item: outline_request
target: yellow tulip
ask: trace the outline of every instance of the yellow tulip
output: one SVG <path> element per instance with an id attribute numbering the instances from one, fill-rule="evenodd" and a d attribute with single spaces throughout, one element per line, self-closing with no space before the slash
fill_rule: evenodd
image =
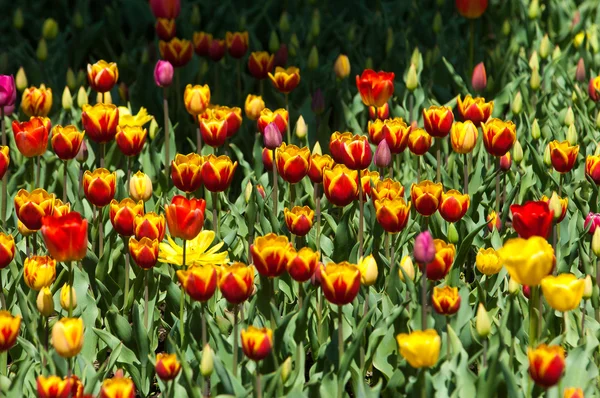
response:
<path id="1" fill-rule="evenodd" d="M 558 311 L 564 312 L 576 309 L 581 301 L 585 287 L 585 279 L 578 279 L 575 275 L 568 273 L 564 273 L 557 276 L 548 276 L 541 280 L 542 291 L 545 299 L 552 308 Z"/>
<path id="2" fill-rule="evenodd" d="M 476 266 L 479 271 L 483 274 L 488 276 L 496 274 L 501 270 L 502 266 L 499 256 L 497 251 L 492 248 L 488 248 L 486 249 L 480 248 L 478 253 L 476 257 Z"/>
<path id="3" fill-rule="evenodd" d="M 361 283 L 366 286 L 371 286 L 376 282 L 378 275 L 378 269 L 376 261 L 372 254 L 360 259 L 358 266 L 361 274 Z"/>
<path id="4" fill-rule="evenodd" d="M 84 330 L 83 321 L 81 318 L 61 318 L 54 326 L 52 332 L 52 344 L 59 355 L 64 358 L 71 358 L 77 355 L 81 351 L 83 344 L 83 334 Z"/>
<path id="5" fill-rule="evenodd" d="M 418 330 L 408 334 L 401 333 L 396 337 L 402 357 L 404 357 L 413 368 L 433 367 L 438 361 L 441 344 L 441 339 L 437 332 L 433 329 L 423 331 Z"/>
<path id="6" fill-rule="evenodd" d="M 551 273 L 554 261 L 554 251 L 552 247 L 544 238 L 538 236 L 534 236 L 527 239 L 517 238 L 508 240 L 502 248 L 498 252 L 500 256 L 501 263 L 506 267 L 508 272 L 513 279 L 522 285 L 535 286 L 539 285 L 542 279 Z"/>

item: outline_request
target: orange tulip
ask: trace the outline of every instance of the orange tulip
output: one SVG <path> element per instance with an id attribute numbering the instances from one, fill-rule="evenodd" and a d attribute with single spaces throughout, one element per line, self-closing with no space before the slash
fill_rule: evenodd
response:
<path id="1" fill-rule="evenodd" d="M 393 199 L 385 198 L 374 202 L 376 213 L 376 218 L 378 222 L 387 233 L 397 233 L 402 231 L 406 227 L 410 213 L 411 204 L 406 202 L 401 196 Z"/>
<path id="2" fill-rule="evenodd" d="M 202 140 L 208 145 L 214 147 L 218 147 L 224 144 L 227 138 L 227 119 L 218 119 L 213 116 L 209 119 L 199 118 L 199 123 Z"/>
<path id="3" fill-rule="evenodd" d="M 596 185 L 600 185 L 600 155 L 588 155 L 586 159 L 585 171 L 587 176 L 589 176 L 593 180 Z"/>
<path id="4" fill-rule="evenodd" d="M 211 192 L 221 192 L 226 190 L 230 185 L 239 162 L 232 162 L 230 158 L 224 155 L 217 157 L 211 154 L 204 158 L 204 161 L 201 168 L 201 178 L 207 190 Z"/>
<path id="5" fill-rule="evenodd" d="M 197 301 L 205 302 L 213 296 L 217 286 L 217 278 L 218 274 L 214 265 L 206 265 L 204 266 L 194 266 L 190 267 L 186 270 L 177 270 L 177 276 L 179 281 L 188 295 L 193 299 Z"/>
<path id="6" fill-rule="evenodd" d="M 419 214 L 426 216 L 430 216 L 436 212 L 442 199 L 443 187 L 441 183 L 434 183 L 428 179 L 417 184 L 412 184 L 411 189 L 411 199 L 415 206 L 415 208 Z"/>
<path id="7" fill-rule="evenodd" d="M 429 135 L 438 138 L 446 137 L 450 132 L 454 120 L 454 116 L 450 107 L 444 106 L 431 106 L 427 109 L 423 109 L 422 113 L 423 115 L 423 120 L 425 129 Z"/>
<path id="8" fill-rule="evenodd" d="M 336 131 L 331 135 L 330 140 L 329 146 L 331 155 L 335 162 L 343 164 L 344 163 L 345 143 L 351 140 L 353 137 L 352 133 L 348 132 L 341 133 Z"/>
<path id="9" fill-rule="evenodd" d="M 193 55 L 193 49 L 192 44 L 189 40 L 181 39 L 175 37 L 169 41 L 159 41 L 159 49 L 161 57 L 162 58 L 170 62 L 175 68 L 184 66 L 190 61 Z"/>
<path id="10" fill-rule="evenodd" d="M 143 215 L 137 215 L 134 219 L 134 230 L 136 239 L 139 240 L 146 237 L 152 240 L 156 239 L 160 242 L 164 239 L 165 231 L 165 218 L 163 215 L 159 215 L 154 212 L 149 212 Z"/>
<path id="11" fill-rule="evenodd" d="M 283 236 L 279 236 L 273 233 L 266 234 L 268 235 L 258 237 L 252 245 L 250 250 L 252 255 L 254 265 L 260 274 L 269 277 L 275 277 L 281 275 L 285 270 L 287 262 L 287 255 L 292 246 L 289 242 L 287 237 Z"/>
<path id="12" fill-rule="evenodd" d="M 84 132 L 79 132 L 76 126 L 70 125 L 63 127 L 61 125 L 57 125 L 52 130 L 51 144 L 54 151 L 61 160 L 67 160 L 74 159 L 79 152 L 84 136 Z"/>
<path id="13" fill-rule="evenodd" d="M 136 394 L 135 385 L 131 379 L 122 377 L 113 377 L 113 378 L 104 380 L 101 387 L 100 394 L 100 398 L 135 398 Z"/>
<path id="14" fill-rule="evenodd" d="M 579 145 L 571 146 L 568 141 L 559 142 L 555 140 L 549 143 L 551 159 L 552 164 L 555 170 L 561 173 L 566 173 L 570 171 L 574 166 L 577 157 L 579 152 Z"/>
<path id="15" fill-rule="evenodd" d="M 383 122 L 382 133 L 389 146 L 391 153 L 394 154 L 401 153 L 406 149 L 411 131 L 411 126 L 407 126 L 402 118 L 395 118 L 391 119 L 388 119 Z"/>
<path id="16" fill-rule="evenodd" d="M 50 286 L 54 281 L 56 277 L 56 260 L 48 256 L 37 256 L 33 255 L 25 259 L 24 264 L 23 277 L 25 282 L 28 287 L 36 291 L 38 291 L 45 287 Z"/>
<path id="17" fill-rule="evenodd" d="M 108 63 L 102 59 L 94 64 L 87 64 L 87 76 L 90 87 L 94 90 L 100 93 L 104 93 L 110 91 L 117 82 L 119 75 L 117 64 L 113 62 Z"/>
<path id="18" fill-rule="evenodd" d="M 385 198 L 393 199 L 398 198 L 403 198 L 404 196 L 405 189 L 400 183 L 389 178 L 382 181 L 378 181 L 372 191 L 372 195 L 374 200 L 381 200 Z"/>
<path id="19" fill-rule="evenodd" d="M 268 75 L 274 87 L 279 91 L 285 94 L 289 93 L 297 87 L 300 81 L 300 70 L 296 67 L 289 67 L 286 69 L 278 66 L 275 70 L 275 74 L 270 73 L 269 71 Z"/>
<path id="20" fill-rule="evenodd" d="M 439 210 L 442 218 L 448 222 L 453 223 L 459 221 L 466 213 L 470 204 L 470 198 L 468 194 L 462 194 L 456 190 L 450 190 L 441 194 L 441 201 L 439 206 Z"/>
<path id="21" fill-rule="evenodd" d="M 252 52 L 249 57 L 248 62 L 248 68 L 253 77 L 257 79 L 266 79 L 269 75 L 273 68 L 274 64 L 274 55 L 264 51 L 259 51 L 257 52 Z"/>
<path id="22" fill-rule="evenodd" d="M 229 53 L 232 57 L 238 59 L 244 56 L 248 49 L 249 36 L 247 31 L 242 32 L 226 32 L 226 35 L 225 39 Z"/>
<path id="23" fill-rule="evenodd" d="M 218 283 L 220 291 L 227 301 L 233 304 L 240 304 L 249 298 L 253 291 L 254 283 L 254 267 L 238 262 L 233 264 L 223 266 L 219 274 L 219 281 Z"/>
<path id="24" fill-rule="evenodd" d="M 119 117 L 119 112 L 117 107 L 112 104 L 107 104 L 99 103 L 93 106 L 85 104 L 82 109 L 82 124 L 85 131 L 92 141 L 99 143 L 105 143 L 110 141 L 116 136 Z"/>
<path id="25" fill-rule="evenodd" d="M 364 170 L 370 166 L 372 159 L 372 151 L 366 136 L 355 135 L 350 139 L 343 141 L 342 152 L 342 162 L 349 168 L 353 170 Z"/>
<path id="26" fill-rule="evenodd" d="M 376 72 L 370 69 L 366 69 L 360 76 L 356 76 L 356 84 L 362 100 L 366 106 L 370 106 L 381 107 L 385 105 L 394 92 L 394 82 L 395 74 L 392 72 Z"/>
<path id="27" fill-rule="evenodd" d="M 177 195 L 172 198 L 171 204 L 165 206 L 165 214 L 167 223 L 171 236 L 187 240 L 192 240 L 199 234 L 202 229 L 204 222 L 204 215 L 206 204 L 205 200 L 201 199 L 188 199 L 182 195 Z"/>
<path id="28" fill-rule="evenodd" d="M 146 141 L 147 134 L 147 130 L 139 126 L 126 126 L 122 127 L 118 127 L 115 138 L 118 146 L 122 153 L 126 156 L 136 156 L 140 154 Z"/>
<path id="29" fill-rule="evenodd" d="M 597 77 L 591 77 L 588 86 L 588 93 L 590 97 L 594 102 L 598 102 L 600 99 L 600 76 L 595 76 Z"/>
<path id="30" fill-rule="evenodd" d="M 529 366 L 529 374 L 535 383 L 545 388 L 551 387 L 557 384 L 562 376 L 565 365 L 565 350 L 559 345 L 552 345 L 541 344 L 535 349 L 529 348 L 528 352 Z"/>
<path id="31" fill-rule="evenodd" d="M 257 120 L 262 112 L 265 108 L 265 103 L 262 97 L 256 95 L 248 94 L 246 99 L 244 108 L 246 116 L 251 120 Z"/>
<path id="32" fill-rule="evenodd" d="M 201 156 L 195 153 L 191 153 L 187 155 L 177 154 L 171 164 L 171 175 L 174 185 L 181 190 L 188 193 L 196 190 L 202 185 L 201 170 L 204 160 Z"/>
<path id="33" fill-rule="evenodd" d="M 358 197 L 358 172 L 354 170 L 350 170 L 346 166 L 338 164 L 332 168 L 324 170 L 323 179 L 324 193 L 328 200 L 334 205 L 343 207 L 349 204 Z"/>
<path id="34" fill-rule="evenodd" d="M 435 257 L 433 261 L 425 265 L 425 271 L 426 277 L 430 280 L 442 280 L 448 273 L 453 263 L 456 252 L 455 246 L 453 244 L 449 244 L 439 239 L 434 239 Z"/>
<path id="35" fill-rule="evenodd" d="M 12 235 L 8 235 L 0 231 L 0 269 L 4 268 L 10 264 L 14 258 L 16 250 L 14 239 Z"/>
<path id="36" fill-rule="evenodd" d="M 432 138 L 424 129 L 418 128 L 413 130 L 409 133 L 408 142 L 408 146 L 410 151 L 414 154 L 419 156 L 424 154 L 428 152 L 432 144 Z"/>
<path id="37" fill-rule="evenodd" d="M 18 316 L 13 316 L 10 312 L 2 310 L 4 311 L 0 311 L 0 330 L 2 330 L 2 333 L 0 333 L 0 352 L 5 352 L 11 348 L 15 343 L 19 334 L 20 327 L 21 323 L 21 317 L 17 315 Z"/>
<path id="38" fill-rule="evenodd" d="M 203 113 L 209 105 L 211 97 L 211 94 L 209 86 L 205 84 L 204 86 L 188 84 L 185 89 L 184 94 L 184 104 L 188 113 L 191 115 L 199 115 Z"/>
<path id="39" fill-rule="evenodd" d="M 129 239 L 129 253 L 136 264 L 143 269 L 151 269 L 156 265 L 159 253 L 159 243 L 158 239 L 151 239 L 144 237 L 138 241 L 134 236 Z"/>
<path id="40" fill-rule="evenodd" d="M 26 115 L 30 117 L 35 116 L 47 116 L 52 106 L 52 88 L 46 88 L 43 84 L 38 88 L 34 87 L 26 88 L 23 93 L 21 103 L 21 108 Z"/>
<path id="41" fill-rule="evenodd" d="M 136 202 L 130 198 L 126 198 L 119 202 L 113 199 L 110 203 L 110 211 L 109 213 L 111 222 L 117 233 L 123 236 L 132 236 L 134 233 L 134 220 L 136 215 L 143 215 L 144 211 L 144 206 L 142 201 Z"/>
<path id="42" fill-rule="evenodd" d="M 323 183 L 323 174 L 325 169 L 330 168 L 334 166 L 334 162 L 332 158 L 328 155 L 312 154 L 310 160 L 310 165 L 308 173 L 309 177 L 313 183 Z"/>
<path id="43" fill-rule="evenodd" d="M 470 19 L 476 19 L 480 17 L 485 11 L 488 5 L 488 0 L 455 0 L 456 7 L 460 14 L 464 17 Z"/>
<path id="44" fill-rule="evenodd" d="M 12 128 L 16 145 L 18 149 L 24 156 L 29 157 L 40 156 L 44 154 L 47 148 L 50 123 L 48 119 L 44 117 L 31 117 L 31 120 L 20 123 L 15 120 L 12 124 Z"/>
<path id="45" fill-rule="evenodd" d="M 319 262 L 319 253 L 314 251 L 308 247 L 304 247 L 297 251 L 292 247 L 288 253 L 287 269 L 292 279 L 298 282 L 306 282 L 311 278 Z"/>
<path id="46" fill-rule="evenodd" d="M 314 212 L 307 206 L 302 207 L 296 206 L 290 210 L 286 207 L 284 211 L 285 222 L 289 231 L 293 234 L 297 236 L 305 236 L 310 230 L 313 224 Z"/>
<path id="47" fill-rule="evenodd" d="M 19 220 L 30 230 L 39 230 L 42 226 L 42 218 L 46 215 L 52 214 L 54 205 L 55 197 L 43 189 L 34 189 L 31 193 L 23 189 L 19 190 L 14 199 L 15 212 Z"/>
<path id="48" fill-rule="evenodd" d="M 7 146 L 0 146 L 0 179 L 2 179 L 6 173 L 8 169 L 10 162 L 9 147 Z"/>
<path id="49" fill-rule="evenodd" d="M 458 291 L 458 288 L 454 287 L 446 286 L 442 288 L 434 287 L 432 298 L 432 306 L 437 313 L 441 315 L 446 315 L 446 316 L 454 314 L 459 310 L 461 302 L 461 298 Z"/>
<path id="50" fill-rule="evenodd" d="M 172 380 L 176 378 L 180 372 L 181 368 L 181 364 L 178 360 L 176 354 L 159 353 L 156 357 L 156 363 L 155 370 L 157 375 L 160 379 L 164 381 L 168 381 Z"/>
<path id="51" fill-rule="evenodd" d="M 283 179 L 287 182 L 293 184 L 297 183 L 308 174 L 310 166 L 310 150 L 306 147 L 300 148 L 295 145 L 286 145 L 284 142 L 276 152 L 276 163 L 278 172 Z"/>
<path id="52" fill-rule="evenodd" d="M 494 102 L 492 101 L 486 103 L 484 98 L 480 97 L 474 98 L 470 95 L 468 95 L 462 100 L 460 94 L 457 98 L 457 104 L 460 116 L 463 121 L 471 120 L 478 127 L 489 119 L 492 113 L 494 106 Z"/>
<path id="53" fill-rule="evenodd" d="M 499 157 L 505 155 L 512 147 L 516 139 L 516 127 L 512 121 L 505 122 L 496 118 L 492 118 L 482 125 L 483 137 L 483 141 L 486 151 L 491 155 Z"/>
<path id="54" fill-rule="evenodd" d="M 160 41 L 168 41 L 175 37 L 176 33 L 176 26 L 175 19 L 161 18 L 157 18 L 155 25 L 155 30 Z"/>
<path id="55" fill-rule="evenodd" d="M 289 116 L 288 112 L 284 109 L 278 109 L 272 112 L 269 108 L 264 108 L 261 112 L 258 118 L 257 123 L 259 131 L 264 135 L 264 131 L 266 127 L 271 123 L 275 123 L 281 134 L 283 135 L 287 128 L 289 120 Z"/>
<path id="56" fill-rule="evenodd" d="M 361 275 L 360 271 L 356 265 L 345 262 L 339 263 L 328 263 L 321 273 L 321 286 L 326 299 L 332 304 L 341 305 L 347 304 L 353 301 L 357 294 L 360 288 Z"/>
<path id="57" fill-rule="evenodd" d="M 116 186 L 116 172 L 111 173 L 106 168 L 100 168 L 93 171 L 86 170 L 83 176 L 83 187 L 84 193 L 89 202 L 98 207 L 103 207 L 109 204 L 114 197 Z"/>
<path id="58" fill-rule="evenodd" d="M 195 53 L 200 56 L 208 56 L 210 47 L 214 35 L 204 32 L 193 32 L 193 45 Z"/>
<path id="59" fill-rule="evenodd" d="M 488 229 L 491 233 L 495 227 L 499 232 L 501 228 L 501 220 L 498 216 L 495 211 L 492 210 L 488 215 L 486 219 L 487 221 Z"/>
<path id="60" fill-rule="evenodd" d="M 247 357 L 255 361 L 261 360 L 267 357 L 271 352 L 273 344 L 273 333 L 271 329 L 265 328 L 260 329 L 251 325 L 246 329 L 241 331 L 242 350 Z"/>
<path id="61" fill-rule="evenodd" d="M 47 249 L 51 256 L 57 261 L 65 262 L 72 261 L 78 261 L 84 258 L 87 252 L 88 240 L 88 224 L 87 220 L 82 218 L 78 212 L 70 212 L 61 216 L 45 216 L 42 220 L 42 227 L 41 232 Z"/>

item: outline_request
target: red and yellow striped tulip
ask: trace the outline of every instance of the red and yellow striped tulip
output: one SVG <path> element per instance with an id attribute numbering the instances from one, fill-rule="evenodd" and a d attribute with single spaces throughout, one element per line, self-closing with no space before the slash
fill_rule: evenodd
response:
<path id="1" fill-rule="evenodd" d="M 89 202 L 98 207 L 103 207 L 109 204 L 114 198 L 116 186 L 116 172 L 111 172 L 104 168 L 94 169 L 93 173 L 86 169 L 82 179 L 84 193 Z"/>
<path id="2" fill-rule="evenodd" d="M 287 263 L 287 257 L 292 246 L 287 237 L 283 236 L 279 236 L 273 233 L 266 234 L 268 235 L 258 237 L 252 245 L 250 249 L 252 256 L 254 265 L 260 274 L 269 277 L 275 277 L 281 275 L 285 270 Z"/>
<path id="3" fill-rule="evenodd" d="M 56 277 L 56 260 L 48 256 L 38 256 L 34 255 L 25 259 L 24 264 L 23 278 L 28 287 L 36 291 L 38 291 L 45 287 L 50 286 L 54 281 Z"/>
<path id="4" fill-rule="evenodd" d="M 297 251 L 291 247 L 288 253 L 287 270 L 291 277 L 298 282 L 306 282 L 311 278 L 319 262 L 319 253 L 314 251 L 308 247 L 304 247 Z"/>
<path id="5" fill-rule="evenodd" d="M 229 54 L 234 58 L 238 59 L 243 57 L 246 53 L 248 49 L 249 36 L 247 31 L 242 32 L 226 32 L 226 36 L 225 39 L 227 46 Z"/>
<path id="6" fill-rule="evenodd" d="M 287 182 L 293 184 L 297 183 L 308 174 L 310 166 L 310 150 L 306 147 L 300 148 L 295 145 L 288 145 L 284 142 L 276 152 L 276 164 L 279 175 Z"/>
<path id="7" fill-rule="evenodd" d="M 159 353 L 156 357 L 156 363 L 155 370 L 157 375 L 160 379 L 164 381 L 168 381 L 172 380 L 176 378 L 180 372 L 181 368 L 181 364 L 177 358 L 176 354 Z"/>
<path id="8" fill-rule="evenodd" d="M 0 311 L 0 330 L 2 330 L 2 333 L 0 333 L 0 352 L 5 352 L 11 348 L 15 343 L 19 334 L 20 327 L 21 323 L 21 317 L 17 315 L 18 316 L 13 316 L 10 312 L 2 310 L 4 311 Z"/>
<path id="9" fill-rule="evenodd" d="M 468 194 L 462 194 L 456 190 L 450 190 L 441 194 L 441 201 L 439 207 L 440 214 L 445 221 L 452 223 L 459 221 L 466 213 L 470 204 L 470 198 Z"/>
<path id="10" fill-rule="evenodd" d="M 403 197 L 397 197 L 393 199 L 386 198 L 379 200 L 375 200 L 374 204 L 376 212 L 376 218 L 378 222 L 387 233 L 397 233 L 402 231 L 406 227 L 409 217 L 411 204 L 406 202 Z"/>
<path id="11" fill-rule="evenodd" d="M 422 110 L 424 127 L 428 134 L 439 139 L 445 137 L 450 133 L 454 120 L 454 116 L 450 107 L 444 106 L 430 106 L 429 108 Z"/>
<path id="12" fill-rule="evenodd" d="M 269 76 L 269 73 L 273 70 L 274 62 L 274 55 L 269 53 L 265 51 L 257 51 L 250 54 L 248 61 L 248 68 L 253 77 L 260 80 L 265 79 Z"/>
<path id="13" fill-rule="evenodd" d="M 105 143 L 110 141 L 116 136 L 119 119 L 119 113 L 118 109 L 115 105 L 111 104 L 98 103 L 93 106 L 87 104 L 82 107 L 82 124 L 85 131 L 92 141 L 99 143 Z"/>
<path id="14" fill-rule="evenodd" d="M 425 265 L 425 273 L 427 278 L 434 281 L 443 279 L 449 272 L 455 257 L 456 252 L 455 245 L 447 243 L 440 239 L 434 239 L 435 257 L 433 261 Z"/>
<path id="15" fill-rule="evenodd" d="M 49 194 L 46 190 L 39 188 L 29 192 L 24 189 L 19 190 L 14 199 L 14 205 L 16 214 L 19 220 L 30 230 L 36 231 L 42 227 L 42 218 L 47 215 L 51 215 L 53 212 L 55 197 L 53 194 Z"/>
<path id="16" fill-rule="evenodd" d="M 127 197 L 120 202 L 114 199 L 110 203 L 109 214 L 111 223 L 118 234 L 125 236 L 132 236 L 134 233 L 134 220 L 137 215 L 143 215 L 144 211 L 144 205 L 141 200 L 136 203 L 135 201 Z"/>
<path id="17" fill-rule="evenodd" d="M 261 360 L 267 357 L 271 352 L 273 344 L 273 333 L 271 329 L 267 328 L 263 328 L 259 329 L 251 325 L 246 329 L 241 331 L 241 335 L 242 349 L 245 355 L 252 360 L 257 361 Z"/>
<path id="18" fill-rule="evenodd" d="M 201 172 L 202 166 L 204 162 L 204 158 L 196 153 L 191 153 L 187 155 L 177 154 L 171 164 L 171 175 L 174 185 L 181 190 L 188 193 L 196 190 L 202 185 Z"/>
<path id="19" fill-rule="evenodd" d="M 491 155 L 499 157 L 505 155 L 512 147 L 516 139 L 516 125 L 511 121 L 506 122 L 496 118 L 492 118 L 482 125 L 483 137 L 483 141 L 486 151 Z"/>
<path id="20" fill-rule="evenodd" d="M 218 157 L 212 154 L 205 157 L 201 169 L 201 179 L 206 189 L 212 192 L 223 192 L 229 187 L 233 178 L 238 162 L 232 162 L 228 156 L 222 155 Z"/>
<path id="21" fill-rule="evenodd" d="M 194 266 L 190 267 L 186 270 L 177 270 L 177 276 L 179 281 L 188 295 L 193 299 L 197 301 L 205 302 L 211 298 L 216 290 L 218 275 L 216 268 L 212 265 L 205 265 L 201 266 Z"/>
<path id="22" fill-rule="evenodd" d="M 419 156 L 423 155 L 428 152 L 431 147 L 432 143 L 432 138 L 424 129 L 418 128 L 412 130 L 409 135 L 408 140 L 408 147 L 410 151 L 414 154 Z"/>
<path id="23" fill-rule="evenodd" d="M 114 86 L 118 80 L 119 74 L 118 68 L 116 63 L 112 62 L 108 63 L 102 59 L 94 64 L 87 64 L 87 76 L 90 87 L 94 90 L 100 93 L 104 93 L 110 91 Z"/>
<path id="24" fill-rule="evenodd" d="M 474 98 L 470 95 L 467 95 L 463 100 L 460 95 L 457 98 L 457 107 L 462 120 L 465 121 L 470 120 L 478 127 L 489 119 L 493 111 L 494 105 L 494 101 L 487 102 L 481 97 Z"/>
<path id="25" fill-rule="evenodd" d="M 154 212 L 149 212 L 143 215 L 137 215 L 134 219 L 134 232 L 136 239 L 141 240 L 144 236 L 152 240 L 156 239 L 160 242 L 164 239 L 165 231 L 165 217 Z"/>
<path id="26" fill-rule="evenodd" d="M 146 141 L 148 131 L 140 126 L 125 126 L 123 127 L 118 127 L 115 138 L 118 146 L 122 153 L 126 156 L 136 156 L 140 154 Z"/>
<path id="27" fill-rule="evenodd" d="M 171 236 L 187 240 L 192 240 L 199 234 L 203 227 L 206 203 L 204 199 L 187 199 L 185 196 L 177 195 L 172 198 L 171 203 L 165 206 L 165 214 L 166 220 Z"/>
<path id="28" fill-rule="evenodd" d="M 253 292 L 254 284 L 254 267 L 238 262 L 228 265 L 223 266 L 219 274 L 219 281 L 218 283 L 220 291 L 227 301 L 233 304 L 240 304 L 249 298 Z"/>
<path id="29" fill-rule="evenodd" d="M 349 204 L 358 197 L 358 182 L 359 184 L 358 173 L 356 170 L 351 170 L 342 164 L 338 164 L 331 168 L 325 169 L 323 176 L 323 184 L 325 196 L 334 205 L 343 207 Z"/>
<path id="30" fill-rule="evenodd" d="M 193 55 L 193 50 L 192 43 L 188 40 L 175 37 L 168 41 L 159 41 L 159 49 L 161 57 L 162 58 L 170 62 L 176 68 L 185 66 L 191 59 Z"/>
<path id="31" fill-rule="evenodd" d="M 321 273 L 321 286 L 326 299 L 331 303 L 337 305 L 343 305 L 352 302 L 358 293 L 361 283 L 361 273 L 357 266 L 348 262 L 343 262 L 339 263 L 328 263 Z"/>
<path id="32" fill-rule="evenodd" d="M 299 68 L 295 67 L 289 67 L 286 69 L 279 66 L 275 68 L 275 72 L 273 75 L 270 71 L 268 75 L 271 82 L 276 89 L 282 93 L 288 94 L 297 87 L 300 82 L 300 72 Z"/>
<path id="33" fill-rule="evenodd" d="M 185 89 L 183 98 L 184 102 L 187 112 L 191 115 L 200 115 L 206 110 L 210 103 L 211 97 L 211 92 L 209 86 L 206 84 L 202 86 L 200 85 L 194 85 L 188 84 Z"/>
<path id="34" fill-rule="evenodd" d="M 310 230 L 313 224 L 314 212 L 307 206 L 302 207 L 296 206 L 290 210 L 286 207 L 284 211 L 285 222 L 289 231 L 293 234 L 297 236 L 305 236 Z"/>
<path id="35" fill-rule="evenodd" d="M 553 168 L 560 173 L 566 173 L 572 170 L 575 164 L 579 151 L 579 145 L 570 145 L 568 141 L 559 142 L 555 140 L 549 143 L 551 160 Z"/>
<path id="36" fill-rule="evenodd" d="M 429 180 L 425 180 L 411 186 L 411 199 L 418 213 L 424 216 L 430 216 L 437 211 L 442 199 L 443 187 L 441 183 L 434 183 Z"/>
<path id="37" fill-rule="evenodd" d="M 84 131 L 80 132 L 75 125 L 70 125 L 63 127 L 61 125 L 57 125 L 52 130 L 51 144 L 54 151 L 61 160 L 70 160 L 76 157 L 82 144 L 84 136 Z"/>
<path id="38" fill-rule="evenodd" d="M 25 89 L 22 96 L 21 104 L 21 108 L 26 115 L 30 117 L 35 116 L 47 116 L 51 109 L 52 105 L 52 88 L 46 88 L 43 83 L 39 88 L 33 86 Z"/>
<path id="39" fill-rule="evenodd" d="M 138 241 L 134 236 L 129 239 L 129 253 L 136 264 L 143 269 L 151 269 L 156 265 L 159 253 L 159 243 L 158 239 L 151 239 L 144 237 Z"/>

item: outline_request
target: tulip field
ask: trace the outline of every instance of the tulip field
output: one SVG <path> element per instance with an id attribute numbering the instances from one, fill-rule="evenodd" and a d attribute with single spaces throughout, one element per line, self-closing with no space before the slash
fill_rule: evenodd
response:
<path id="1" fill-rule="evenodd" d="M 579 398 L 600 396 L 600 6 L 597 0 L 542 1 L 537 0 L 315 1 L 256 2 L 173 0 L 112 1 L 100 2 L 47 1 L 1 5 L 0 88 L 0 397 L 80 398 L 189 397 L 517 397 Z"/>

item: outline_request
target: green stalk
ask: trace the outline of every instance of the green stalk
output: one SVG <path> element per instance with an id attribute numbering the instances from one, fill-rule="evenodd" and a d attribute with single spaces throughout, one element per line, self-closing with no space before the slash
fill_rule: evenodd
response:
<path id="1" fill-rule="evenodd" d="M 169 124 L 168 105 L 167 94 L 167 90 L 165 87 L 163 90 L 163 110 L 164 120 L 165 142 L 165 166 L 164 164 L 165 169 L 166 187 L 167 187 L 166 191 L 168 191 L 169 183 L 170 158 L 170 145 Z"/>
<path id="2" fill-rule="evenodd" d="M 180 319 L 179 317 L 180 325 L 181 347 L 183 347 L 185 334 L 184 331 L 184 313 L 185 295 L 185 291 L 183 285 L 181 287 L 180 314 Z M 186 271 L 186 245 L 187 241 L 183 239 L 182 267 L 182 270 Z"/>
<path id="3" fill-rule="evenodd" d="M 291 118 L 289 116 L 289 94 L 286 93 L 285 96 L 286 110 L 288 114 L 287 133 L 287 144 L 290 145 L 292 144 L 291 137 L 291 133 L 290 122 Z"/>
<path id="4" fill-rule="evenodd" d="M 361 176 L 362 172 L 361 170 L 358 170 L 358 178 L 359 208 L 359 229 L 358 233 L 359 241 L 359 249 L 358 256 L 360 260 L 363 256 L 363 244 L 364 214 L 363 191 Z"/>
<path id="5" fill-rule="evenodd" d="M 8 194 L 7 189 L 7 184 L 8 178 L 7 171 L 4 175 L 2 179 L 2 196 L 1 211 L 0 218 L 3 225 L 6 219 L 7 199 Z M 0 128 L 2 131 L 2 146 L 7 146 L 6 129 L 5 122 L 4 107 L 0 107 Z"/>
<path id="6" fill-rule="evenodd" d="M 67 264 L 69 280 L 69 302 L 68 317 L 70 318 L 72 317 L 73 307 L 73 302 L 74 280 L 74 275 L 72 263 L 70 260 Z"/>
<path id="7" fill-rule="evenodd" d="M 344 351 L 343 326 L 343 318 L 342 305 L 338 305 L 338 328 L 337 326 L 338 332 L 338 367 L 342 368 L 341 367 L 342 359 Z M 343 392 L 344 382 L 343 384 L 344 375 L 340 374 L 338 382 L 338 398 L 342 398 Z"/>
<path id="8" fill-rule="evenodd" d="M 239 351 L 238 344 L 239 334 L 238 330 L 239 326 L 238 324 L 239 322 L 238 317 L 239 309 L 239 305 L 235 304 L 234 307 L 234 313 L 233 336 L 233 366 L 232 372 L 235 378 L 237 376 L 238 360 L 238 349 Z"/>

